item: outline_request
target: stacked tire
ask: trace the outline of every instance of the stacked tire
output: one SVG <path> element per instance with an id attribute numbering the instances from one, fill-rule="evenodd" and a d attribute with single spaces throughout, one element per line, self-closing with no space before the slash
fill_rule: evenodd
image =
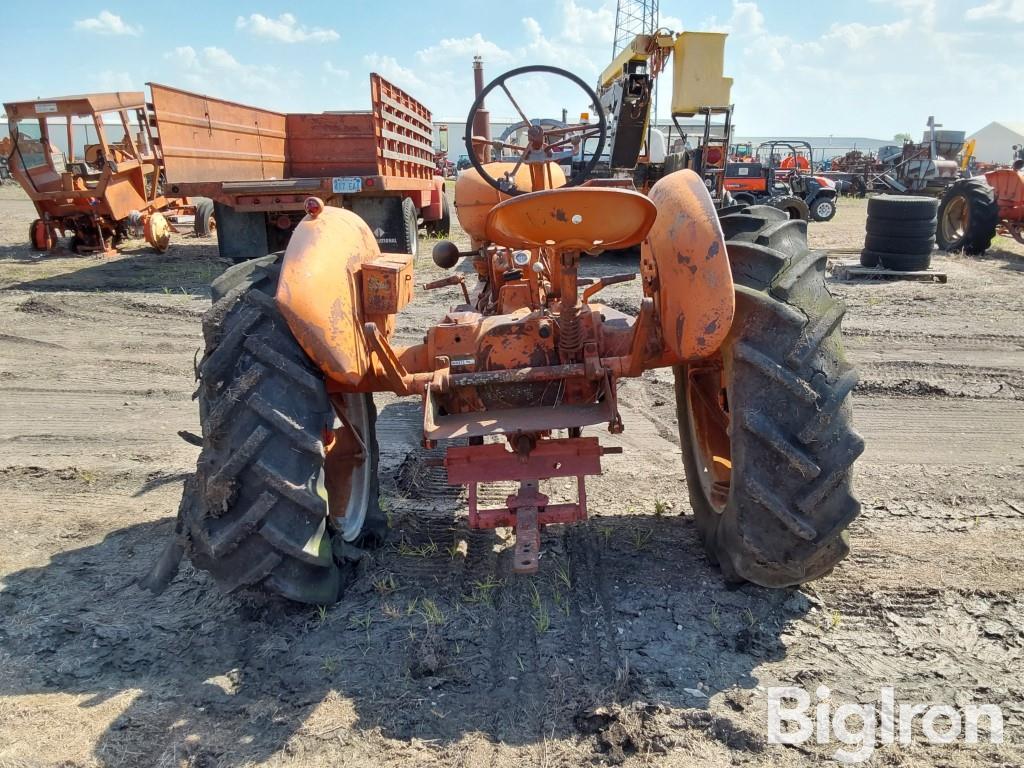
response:
<path id="1" fill-rule="evenodd" d="M 859 261 L 863 266 L 872 267 L 880 266 L 894 271 L 911 271 L 927 269 L 930 265 L 931 255 L 935 245 L 938 200 L 928 197 L 889 195 L 880 195 L 869 200 L 865 244 Z"/>

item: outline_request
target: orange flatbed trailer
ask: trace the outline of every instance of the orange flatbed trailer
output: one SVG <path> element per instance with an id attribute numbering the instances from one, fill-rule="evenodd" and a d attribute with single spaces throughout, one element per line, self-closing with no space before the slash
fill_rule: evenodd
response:
<path id="1" fill-rule="evenodd" d="M 263 255 L 284 248 L 296 224 L 305 215 L 304 204 L 309 196 L 319 196 L 327 205 L 351 209 L 368 223 L 383 251 L 416 253 L 419 220 L 436 234 L 447 234 L 448 212 L 443 179 L 435 173 L 431 112 L 408 94 L 375 73 L 370 75 L 371 110 L 354 112 L 284 113 L 261 109 L 149 82 L 153 123 L 170 194 L 207 197 L 213 200 L 221 255 L 236 261 Z"/>

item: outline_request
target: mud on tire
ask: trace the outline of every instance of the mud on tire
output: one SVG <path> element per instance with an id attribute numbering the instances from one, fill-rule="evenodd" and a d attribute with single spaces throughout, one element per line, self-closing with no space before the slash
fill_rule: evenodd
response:
<path id="1" fill-rule="evenodd" d="M 377 499 L 377 447 L 374 429 L 375 414 L 371 395 L 350 395 L 345 397 L 365 399 L 363 436 L 368 473 L 362 474 L 363 528 L 345 542 L 330 524 L 324 486 L 325 439 L 340 424 L 321 375 L 292 336 L 273 300 L 281 264 L 276 256 L 232 266 L 217 282 L 219 298 L 203 318 L 206 351 L 200 365 L 198 394 L 203 440 L 195 477 L 187 483 L 178 521 L 194 566 L 209 572 L 223 591 L 253 588 L 300 602 L 325 605 L 336 601 L 353 573 L 363 544 L 377 543 L 386 529 Z"/>
<path id="2" fill-rule="evenodd" d="M 783 211 L 760 205 L 722 218 L 736 289 L 736 314 L 732 329 L 721 350 L 721 366 L 703 364 L 677 367 L 675 374 L 680 433 L 691 505 L 707 552 L 728 580 L 748 580 L 767 587 L 785 587 L 827 574 L 849 551 L 845 530 L 861 510 L 851 490 L 852 465 L 864 448 L 863 440 L 852 430 L 849 395 L 858 377 L 845 358 L 839 332 L 844 306 L 827 291 L 824 276 L 826 254 L 807 250 L 806 222 L 789 220 Z"/>

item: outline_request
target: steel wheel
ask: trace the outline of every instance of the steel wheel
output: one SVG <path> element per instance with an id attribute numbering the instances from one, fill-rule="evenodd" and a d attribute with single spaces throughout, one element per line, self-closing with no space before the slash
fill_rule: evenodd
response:
<path id="1" fill-rule="evenodd" d="M 373 470 L 368 460 L 366 443 L 370 430 L 370 414 L 366 394 L 349 394 L 335 397 L 334 401 L 338 419 L 332 435 L 326 441 L 326 459 L 317 484 L 318 494 L 328 503 L 328 515 L 344 541 L 353 543 L 363 534 L 373 486 Z M 346 500 L 343 507 L 336 502 L 332 506 L 330 498 Z"/>
<path id="2" fill-rule="evenodd" d="M 731 420 L 728 405 L 728 394 L 720 358 L 717 364 L 687 369 L 686 388 L 687 423 L 689 427 L 689 439 L 685 448 L 691 452 L 699 473 L 701 490 L 710 507 L 719 515 L 723 511 L 728 501 L 732 472 L 730 428 Z"/>
<path id="3" fill-rule="evenodd" d="M 958 196 L 951 199 L 945 207 L 939 222 L 942 236 L 946 242 L 954 242 L 962 240 L 967 229 L 969 218 L 969 207 L 966 200 L 963 196 Z"/>

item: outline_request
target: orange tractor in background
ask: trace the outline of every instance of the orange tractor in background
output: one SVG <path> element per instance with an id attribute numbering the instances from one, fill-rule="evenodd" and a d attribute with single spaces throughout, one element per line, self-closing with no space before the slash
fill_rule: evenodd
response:
<path id="1" fill-rule="evenodd" d="M 252 587 L 310 604 L 337 601 L 363 547 L 378 542 L 387 531 L 378 498 L 375 391 L 419 399 L 424 446 L 444 443 L 448 483 L 466 486 L 470 528 L 514 528 L 513 572 L 537 571 L 543 527 L 587 519 L 586 476 L 600 473 L 604 455 L 618 452 L 587 432 L 601 426 L 613 435 L 626 429 L 619 410 L 620 380 L 657 368 L 671 368 L 675 377 L 681 444 L 691 506 L 708 554 L 728 578 L 772 586 L 794 585 L 827 573 L 848 551 L 845 530 L 860 510 L 851 490 L 852 466 L 864 443 L 852 429 L 850 397 L 857 376 L 844 355 L 839 326 L 845 308 L 825 286 L 825 254 L 807 250 L 806 225 L 769 206 L 736 207 L 719 218 L 705 183 L 692 169 L 666 174 L 645 196 L 615 181 L 567 177 L 553 159 L 568 144 L 595 141 L 599 157 L 609 132 L 604 121 L 546 130 L 538 125 L 514 162 L 486 162 L 461 174 L 454 193 L 458 216 L 473 245 L 467 253 L 442 240 L 433 257 L 445 269 L 467 259 L 476 285 L 466 286 L 464 269 L 424 288 L 461 288 L 454 305 L 412 345 L 396 344 L 395 329 L 414 291 L 413 257 L 381 252 L 370 228 L 354 213 L 312 198 L 285 251 L 231 267 L 213 284 L 215 305 L 204 318 L 206 351 L 198 368 L 202 445 L 195 476 L 185 484 L 176 537 L 144 583 L 156 591 L 171 579 L 184 552 L 226 591 Z M 642 244 L 640 272 L 583 281 L 579 265 L 604 250 Z M 603 288 L 638 278 L 639 311 L 631 315 L 599 301 Z M 513 480 L 519 487 L 500 508 L 479 508 L 478 484 Z M 541 483 L 551 478 L 574 478 L 579 495 L 570 503 L 552 503 Z M 483 101 L 479 97 L 467 120 L 467 152 L 476 153 L 482 142 L 471 134 Z M 592 106 L 597 94 L 568 71 L 545 69 L 580 86 Z"/>
<path id="2" fill-rule="evenodd" d="M 113 92 L 8 103 L 4 104 L 11 134 L 6 147 L 10 172 L 32 199 L 39 217 L 30 225 L 29 240 L 34 250 L 43 251 L 53 249 L 60 235 L 71 234 L 73 251 L 111 253 L 132 228 L 141 228 L 148 243 L 160 253 L 168 249 L 172 227 L 161 211 L 170 204 L 161 191 L 161 162 L 156 154 L 143 92 Z M 57 147 L 58 140 L 67 147 L 66 153 Z"/>
<path id="3" fill-rule="evenodd" d="M 936 241 L 939 247 L 950 252 L 962 251 L 969 255 L 981 255 L 989 248 L 997 234 L 1008 235 L 1024 245 L 1024 171 L 1013 168 L 998 168 L 978 177 L 956 180 L 946 191 L 939 204 L 936 233 Z"/>

